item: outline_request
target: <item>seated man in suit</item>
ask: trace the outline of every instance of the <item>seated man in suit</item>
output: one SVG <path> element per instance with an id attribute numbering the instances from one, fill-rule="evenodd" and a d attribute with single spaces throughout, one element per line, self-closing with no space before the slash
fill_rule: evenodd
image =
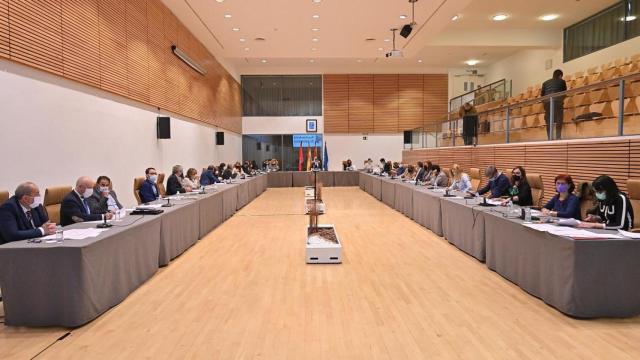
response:
<path id="1" fill-rule="evenodd" d="M 91 213 L 88 200 L 93 194 L 93 189 L 95 182 L 89 177 L 83 176 L 77 180 L 75 188 L 62 200 L 60 218 L 61 216 L 61 224 L 65 226 L 84 221 L 98 221 L 106 217 L 106 219 L 111 219 L 114 215 L 110 213 L 102 214 L 97 214 Z"/>
<path id="2" fill-rule="evenodd" d="M 210 185 L 215 183 L 219 183 L 221 182 L 215 174 L 215 166 L 213 165 L 209 165 L 206 171 L 201 174 L 200 180 L 200 184 L 203 186 Z"/>
<path id="3" fill-rule="evenodd" d="M 146 179 L 141 186 L 139 193 L 142 203 L 147 203 L 157 200 L 161 195 L 157 185 L 157 181 L 158 177 L 156 169 L 150 167 L 145 170 Z"/>
<path id="4" fill-rule="evenodd" d="M 489 165 L 485 171 L 485 175 L 489 180 L 486 186 L 478 191 L 478 195 L 482 195 L 486 193 L 490 192 L 488 198 L 499 198 L 503 196 L 509 195 L 508 191 L 511 185 L 508 177 L 497 169 L 494 165 Z"/>
<path id="5" fill-rule="evenodd" d="M 122 205 L 118 200 L 116 193 L 111 188 L 111 181 L 109 177 L 105 176 L 99 176 L 95 187 L 92 196 L 87 199 L 89 204 L 91 213 L 100 214 L 104 214 L 108 212 L 115 213 L 124 207 Z"/>
<path id="6" fill-rule="evenodd" d="M 167 181 L 167 185 L 166 194 L 169 196 L 176 195 L 177 193 L 181 193 L 190 192 L 192 189 L 188 187 L 187 188 L 183 187 L 182 182 L 184 176 L 183 171 L 183 167 L 180 165 L 175 165 L 172 169 L 172 175 L 170 175 Z"/>
<path id="7" fill-rule="evenodd" d="M 0 206 L 0 244 L 16 241 L 41 237 L 42 236 L 54 234 L 56 230 L 56 225 L 50 222 L 46 214 L 42 205 L 43 201 L 37 185 L 31 182 L 26 182 L 19 185 L 15 191 L 15 195 Z"/>

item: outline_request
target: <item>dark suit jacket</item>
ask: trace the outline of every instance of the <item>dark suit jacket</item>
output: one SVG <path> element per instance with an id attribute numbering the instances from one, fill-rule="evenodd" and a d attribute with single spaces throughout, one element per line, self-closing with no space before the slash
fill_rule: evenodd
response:
<path id="1" fill-rule="evenodd" d="M 108 212 L 108 205 L 107 203 L 108 199 L 104 197 L 95 189 L 93 195 L 86 200 L 88 201 L 91 213 L 103 214 Z M 110 194 L 115 201 L 119 209 L 123 208 L 122 204 L 119 201 L 115 192 L 111 189 Z"/>
<path id="2" fill-rule="evenodd" d="M 221 181 L 217 178 L 212 170 L 207 170 L 201 174 L 200 183 L 200 184 L 204 186 L 209 185 L 220 182 Z"/>
<path id="3" fill-rule="evenodd" d="M 0 206 L 0 244 L 16 241 L 40 237 L 43 235 L 38 228 L 48 221 L 48 217 L 43 209 L 42 205 L 32 210 L 32 217 L 35 228 L 29 222 L 21 206 L 15 196 L 13 196 Z"/>
<path id="4" fill-rule="evenodd" d="M 174 195 L 178 193 L 185 193 L 186 191 L 183 187 L 181 183 L 181 179 L 176 176 L 175 174 L 171 174 L 173 175 L 170 175 L 167 181 L 167 185 L 166 194 L 170 196 L 170 195 Z"/>
<path id="5" fill-rule="evenodd" d="M 424 181 L 425 175 L 426 177 L 427 171 L 423 168 L 419 168 L 418 172 L 415 179 L 416 183 L 422 181 Z"/>
<path id="6" fill-rule="evenodd" d="M 502 196 L 509 195 L 508 190 L 510 186 L 510 182 L 508 178 L 504 173 L 500 173 L 500 175 L 495 179 L 488 182 L 486 186 L 478 191 L 478 195 L 482 195 L 490 191 L 491 193 L 491 198 L 498 198 Z"/>
<path id="7" fill-rule="evenodd" d="M 140 190 L 140 196 L 142 203 L 146 203 L 154 201 L 161 196 L 157 184 L 152 182 L 147 179 L 142 183 Z M 154 191 L 155 188 L 155 193 Z"/>
<path id="8" fill-rule="evenodd" d="M 61 225 L 65 226 L 73 224 L 77 222 L 75 219 L 82 219 L 82 221 L 96 221 L 102 219 L 102 214 L 92 214 L 88 212 L 80 196 L 73 190 L 64 197 L 61 203 L 61 211 L 60 215 L 61 219 Z"/>

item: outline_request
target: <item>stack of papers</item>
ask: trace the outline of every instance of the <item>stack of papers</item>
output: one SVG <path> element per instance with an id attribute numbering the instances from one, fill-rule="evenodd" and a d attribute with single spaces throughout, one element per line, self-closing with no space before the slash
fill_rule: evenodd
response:
<path id="1" fill-rule="evenodd" d="M 88 228 L 86 229 L 73 229 L 65 230 L 63 234 L 64 236 L 64 240 L 81 240 L 89 238 L 96 237 L 102 233 L 103 231 L 107 231 L 109 229 Z M 41 239 L 45 240 L 55 240 L 56 236 L 55 234 L 53 235 L 46 236 Z"/>
<path id="2" fill-rule="evenodd" d="M 620 230 L 618 230 L 619 233 L 625 237 L 633 239 L 640 239 L 640 233 L 636 233 Z"/>
<path id="3" fill-rule="evenodd" d="M 538 231 L 547 232 L 554 235 L 561 236 L 569 237 L 575 239 L 622 239 L 623 237 L 619 235 L 610 234 L 602 233 L 597 233 L 589 231 L 582 229 L 577 229 L 575 228 L 558 226 L 550 224 L 524 224 L 524 226 L 531 228 Z"/>
<path id="4" fill-rule="evenodd" d="M 149 205 L 141 205 L 136 207 L 136 209 L 157 209 L 162 207 L 162 204 L 151 204 Z"/>

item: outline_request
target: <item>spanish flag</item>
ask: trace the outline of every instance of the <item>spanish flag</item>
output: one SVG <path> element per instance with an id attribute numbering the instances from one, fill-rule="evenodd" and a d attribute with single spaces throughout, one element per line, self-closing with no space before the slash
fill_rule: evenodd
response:
<path id="1" fill-rule="evenodd" d="M 312 167 L 312 161 L 311 157 L 312 155 L 310 146 L 308 146 L 307 149 L 307 171 L 310 171 Z"/>
<path id="2" fill-rule="evenodd" d="M 303 146 L 301 141 L 299 148 L 298 165 L 298 171 L 302 171 L 302 168 L 304 163 Z"/>

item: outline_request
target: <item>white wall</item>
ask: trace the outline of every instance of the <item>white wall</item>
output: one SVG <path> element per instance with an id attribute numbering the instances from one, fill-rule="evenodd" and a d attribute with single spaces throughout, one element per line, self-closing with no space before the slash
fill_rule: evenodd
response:
<path id="1" fill-rule="evenodd" d="M 156 139 L 156 118 L 158 113 L 155 109 L 94 88 L 89 87 L 8 61 L 0 61 L 0 144 L 2 155 L 0 165 L 3 171 L 0 181 L 0 189 L 6 189 L 12 192 L 19 183 L 28 180 L 36 182 L 40 187 L 42 196 L 47 186 L 72 185 L 79 176 L 86 175 L 94 178 L 100 175 L 110 176 L 121 201 L 127 206 L 135 204 L 132 188 L 134 177 L 143 176 L 145 167 L 154 166 L 161 172 L 169 173 L 173 164 L 182 164 L 185 168 L 194 167 L 199 171 L 207 164 L 240 160 L 242 148 L 241 135 L 225 131 L 225 146 L 215 146 L 215 127 L 204 126 L 199 123 L 181 120 L 177 116 L 171 115 L 171 139 L 163 140 Z"/>
<path id="2" fill-rule="evenodd" d="M 398 134 L 380 135 L 367 135 L 367 140 L 363 140 L 363 135 L 333 134 L 326 134 L 325 138 L 329 159 L 329 170 L 338 171 L 342 170 L 342 161 L 350 158 L 357 168 L 362 168 L 364 160 L 371 158 L 376 165 L 381 157 L 393 161 L 401 161 L 402 157 L 403 143 L 403 133 Z"/>
<path id="3" fill-rule="evenodd" d="M 243 117 L 243 134 L 277 135 L 284 134 L 306 134 L 306 119 L 317 119 L 317 133 L 320 134 L 324 132 L 324 124 L 322 116 L 301 116 L 279 117 L 254 117 Z"/>

